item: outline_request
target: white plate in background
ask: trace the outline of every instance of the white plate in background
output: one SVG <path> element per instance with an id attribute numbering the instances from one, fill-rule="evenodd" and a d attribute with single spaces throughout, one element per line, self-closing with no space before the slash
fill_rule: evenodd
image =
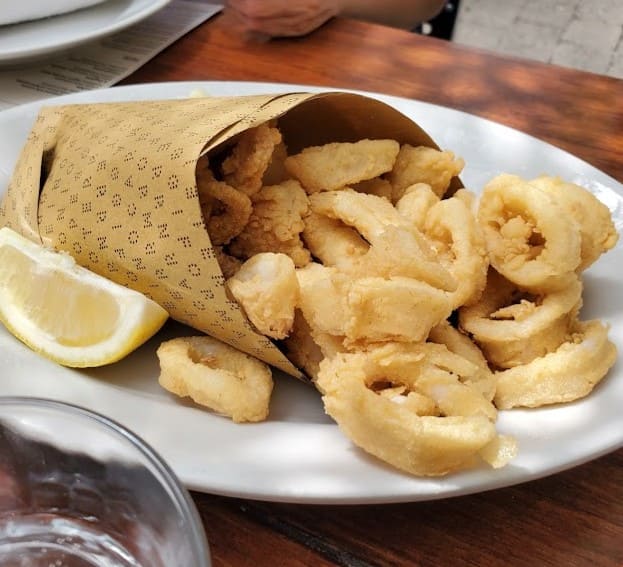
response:
<path id="1" fill-rule="evenodd" d="M 0 26 L 0 66 L 9 64 L 12 66 L 66 49 L 112 34 L 138 22 L 154 13 L 172 0 L 106 0 L 105 2 L 86 8 L 46 18 L 8 25 Z"/>
<path id="2" fill-rule="evenodd" d="M 240 425 L 172 397 L 157 386 L 158 364 L 155 351 L 160 341 L 190 330 L 173 323 L 137 351 L 117 364 L 93 370 L 72 370 L 58 366 L 33 353 L 0 327 L 0 395 L 28 395 L 64 400 L 105 414 L 126 426 L 150 443 L 166 459 L 188 488 L 219 494 L 276 501 L 315 503 L 372 503 L 428 500 L 478 492 L 523 482 L 567 469 L 623 446 L 623 371 L 620 361 L 589 397 L 571 404 L 534 410 L 500 411 L 499 431 L 515 435 L 519 446 L 519 456 L 502 470 L 492 470 L 485 466 L 440 478 L 418 479 L 399 472 L 357 450 L 324 413 L 320 398 L 312 388 L 292 378 L 277 375 L 270 417 L 265 423 Z M 623 232 L 623 185 L 587 163 L 551 145 L 507 127 L 459 111 L 407 99 L 367 93 L 395 107 L 423 126 L 443 149 L 451 149 L 467 161 L 461 177 L 467 187 L 477 190 L 496 173 L 507 172 L 529 177 L 549 173 L 586 186 L 611 208 L 619 233 Z M 130 86 L 76 94 L 45 100 L 45 104 L 186 97 L 197 86 L 210 95 L 224 96 L 323 89 L 295 85 L 224 82 L 168 83 Z M 611 324 L 610 338 L 620 347 L 623 343 L 623 294 L 620 287 L 623 245 L 622 241 L 585 273 L 583 319 L 599 318 Z M 14 164 L 42 102 L 18 107 L 0 113 L 0 196 L 4 191 Z"/>

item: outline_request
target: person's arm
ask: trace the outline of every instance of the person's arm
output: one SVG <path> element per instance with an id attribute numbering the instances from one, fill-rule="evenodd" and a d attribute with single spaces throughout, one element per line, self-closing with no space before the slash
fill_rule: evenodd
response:
<path id="1" fill-rule="evenodd" d="M 413 29 L 416 25 L 429 20 L 438 14 L 444 7 L 446 0 L 337 0 L 340 5 L 339 13 L 344 16 L 379 23 L 390 26 L 408 29 Z"/>
<path id="2" fill-rule="evenodd" d="M 282 36 L 297 36 L 306 34 L 319 27 L 332 17 L 338 15 L 409 29 L 437 14 L 445 4 L 445 0 L 227 0 L 227 8 L 247 32 L 273 37 Z"/>
<path id="3" fill-rule="evenodd" d="M 259 38 L 294 36 L 299 36 L 307 34 L 319 27 L 331 18 L 339 14 L 339 0 L 227 0 L 226 9 L 237 21 L 243 31 Z"/>

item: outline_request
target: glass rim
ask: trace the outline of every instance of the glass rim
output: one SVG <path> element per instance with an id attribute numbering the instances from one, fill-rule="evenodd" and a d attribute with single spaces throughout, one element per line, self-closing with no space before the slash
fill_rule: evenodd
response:
<path id="1" fill-rule="evenodd" d="M 0 396 L 0 406 L 8 406 L 25 407 L 30 406 L 58 410 L 84 418 L 88 419 L 124 438 L 145 457 L 161 476 L 170 491 L 175 502 L 179 505 L 188 528 L 190 528 L 192 544 L 197 555 L 204 563 L 206 567 L 211 564 L 209 546 L 198 511 L 188 492 L 169 464 L 142 438 L 115 420 L 100 413 L 72 403 L 49 398 L 22 396 Z"/>

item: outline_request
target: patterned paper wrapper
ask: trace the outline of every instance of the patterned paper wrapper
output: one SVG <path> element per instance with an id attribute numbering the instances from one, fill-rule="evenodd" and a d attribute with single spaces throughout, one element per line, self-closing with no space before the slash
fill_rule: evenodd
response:
<path id="1" fill-rule="evenodd" d="M 120 284 L 142 292 L 164 307 L 172 318 L 219 339 L 300 379 L 302 375 L 270 340 L 254 330 L 237 304 L 226 295 L 224 278 L 215 257 L 200 208 L 195 176 L 198 157 L 235 140 L 236 134 L 276 117 L 290 154 L 310 145 L 370 138 L 391 138 L 403 143 L 438 147 L 418 125 L 391 107 L 374 99 L 349 93 L 334 92 L 319 94 L 301 93 L 219 98 L 210 97 L 175 100 L 85 104 L 42 108 L 16 165 L 7 193 L 0 206 L 0 226 L 8 226 L 32 240 L 69 253 L 81 265 Z"/>

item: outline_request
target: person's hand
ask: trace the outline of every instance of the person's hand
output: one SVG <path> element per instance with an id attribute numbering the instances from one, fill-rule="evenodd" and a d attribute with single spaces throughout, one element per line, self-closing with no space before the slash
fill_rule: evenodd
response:
<path id="1" fill-rule="evenodd" d="M 339 13 L 339 0 L 227 0 L 227 7 L 230 13 L 234 16 L 244 32 L 252 36 L 262 38 L 305 35 L 319 27 L 332 17 Z"/>

